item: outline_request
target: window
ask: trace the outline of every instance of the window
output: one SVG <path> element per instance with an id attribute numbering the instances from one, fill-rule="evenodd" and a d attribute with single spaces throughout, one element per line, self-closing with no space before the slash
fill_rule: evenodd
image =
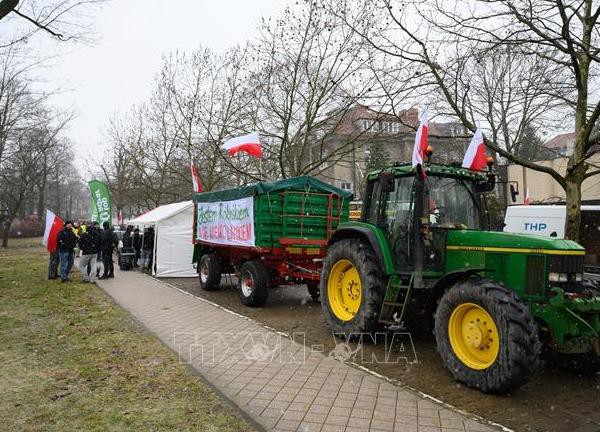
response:
<path id="1" fill-rule="evenodd" d="M 371 120 L 362 120 L 362 130 L 365 131 L 374 131 L 373 125 L 374 127 L 374 122 Z"/>
<path id="2" fill-rule="evenodd" d="M 425 201 L 428 205 L 425 210 L 429 215 L 429 219 L 431 227 L 446 228 L 469 229 L 480 229 L 481 227 L 479 204 L 472 189 L 464 182 L 458 179 L 429 176 L 427 182 L 428 196 Z"/>
<path id="3" fill-rule="evenodd" d="M 342 190 L 346 190 L 351 191 L 353 190 L 352 183 L 353 182 L 342 182 L 340 183 L 340 187 Z"/>

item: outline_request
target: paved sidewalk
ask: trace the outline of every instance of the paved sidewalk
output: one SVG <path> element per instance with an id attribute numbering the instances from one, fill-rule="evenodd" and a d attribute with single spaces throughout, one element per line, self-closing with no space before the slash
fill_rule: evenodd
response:
<path id="1" fill-rule="evenodd" d="M 97 282 L 100 287 L 180 356 L 181 361 L 189 362 L 207 380 L 266 430 L 280 431 L 325 432 L 399 431 L 404 432 L 484 432 L 498 430 L 470 419 L 461 414 L 361 370 L 356 369 L 308 348 L 251 320 L 185 293 L 137 272 L 119 272 L 114 279 Z"/>

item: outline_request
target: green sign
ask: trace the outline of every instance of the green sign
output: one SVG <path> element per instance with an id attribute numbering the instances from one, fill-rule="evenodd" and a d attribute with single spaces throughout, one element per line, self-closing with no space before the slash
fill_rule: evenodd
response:
<path id="1" fill-rule="evenodd" d="M 101 224 L 106 221 L 112 224 L 112 209 L 109 189 L 105 183 L 97 180 L 93 180 L 88 183 L 91 195 L 91 204 L 92 220 L 97 221 Z"/>

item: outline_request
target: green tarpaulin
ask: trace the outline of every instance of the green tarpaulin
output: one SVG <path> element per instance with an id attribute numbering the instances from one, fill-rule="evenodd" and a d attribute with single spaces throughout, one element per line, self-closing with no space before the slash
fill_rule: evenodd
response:
<path id="1" fill-rule="evenodd" d="M 252 185 L 218 191 L 194 194 L 193 198 L 194 202 L 210 202 L 227 201 L 241 198 L 290 190 L 311 192 L 332 193 L 346 200 L 352 199 L 352 192 L 340 189 L 310 176 L 302 176 L 271 182 L 259 182 Z"/>

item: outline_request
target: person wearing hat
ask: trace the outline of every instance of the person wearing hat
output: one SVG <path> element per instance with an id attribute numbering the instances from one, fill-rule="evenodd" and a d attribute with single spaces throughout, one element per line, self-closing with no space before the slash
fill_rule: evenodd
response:
<path id="1" fill-rule="evenodd" d="M 77 238 L 72 229 L 73 227 L 71 220 L 66 220 L 63 229 L 58 236 L 58 248 L 60 263 L 60 275 L 62 282 L 69 282 L 69 274 L 72 268 L 74 259 L 74 249 L 77 244 Z"/>

